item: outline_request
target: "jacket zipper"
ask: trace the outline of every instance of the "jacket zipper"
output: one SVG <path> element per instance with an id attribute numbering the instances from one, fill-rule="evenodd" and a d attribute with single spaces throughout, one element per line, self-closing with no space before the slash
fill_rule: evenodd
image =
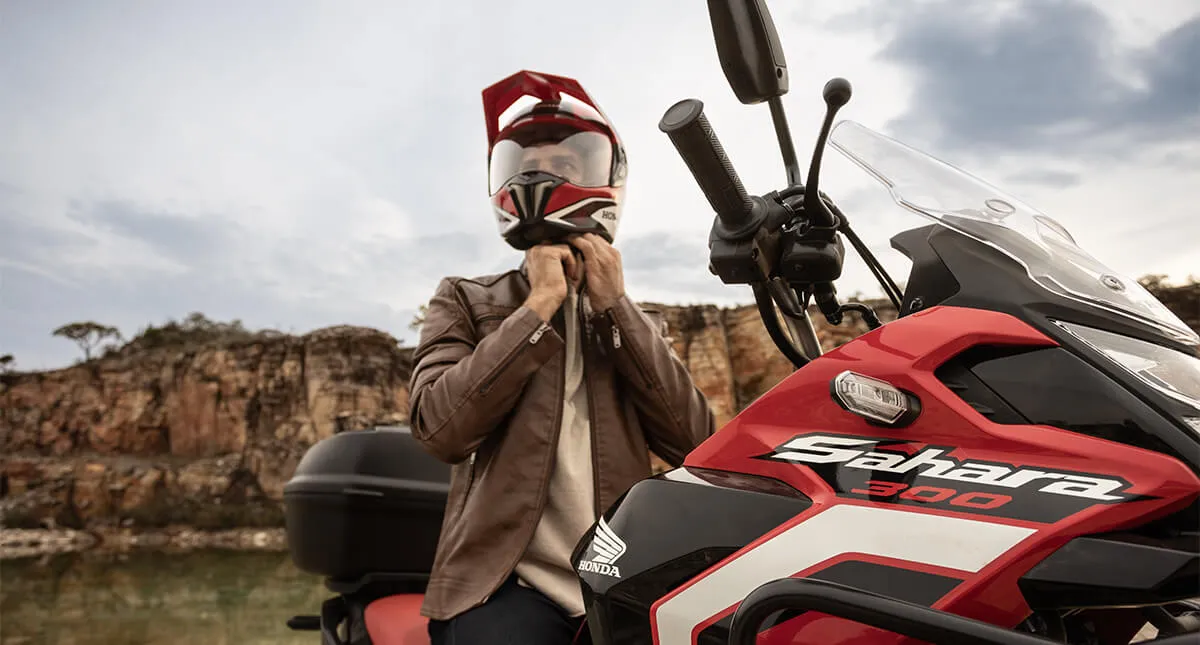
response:
<path id="1" fill-rule="evenodd" d="M 455 519 L 456 523 L 460 519 L 465 510 L 466 505 L 473 488 L 475 466 L 477 450 L 469 455 L 467 461 L 468 465 L 467 480 L 462 496 L 462 500 L 459 506 L 459 510 Z"/>
<path id="2" fill-rule="evenodd" d="M 597 435 L 595 431 L 595 419 L 594 388 L 592 384 L 593 372 L 589 371 L 589 355 L 593 349 L 592 342 L 593 338 L 590 318 L 584 306 L 583 298 L 580 298 L 578 316 L 584 323 L 585 334 L 581 339 L 581 347 L 583 354 L 584 385 L 586 390 L 588 409 L 588 426 L 591 449 L 592 472 L 594 495 L 594 519 L 598 519 L 601 513 L 600 490 L 600 474 L 598 464 L 597 443 Z"/>
<path id="3" fill-rule="evenodd" d="M 468 478 L 466 488 L 463 495 L 463 501 L 462 505 L 463 511 L 473 487 L 475 468 L 478 453 L 478 449 L 468 456 Z M 495 382 L 506 366 L 513 361 L 520 351 L 515 349 L 496 371 L 479 389 L 481 394 L 486 393 Z M 529 339 L 530 344 L 536 344 L 549 328 L 548 324 L 543 322 L 534 332 Z M 487 314 L 480 317 L 479 321 L 495 318 L 501 319 L 506 316 L 498 314 Z"/>
<path id="4" fill-rule="evenodd" d="M 557 391 L 557 400 L 555 423 L 552 431 L 551 450 L 555 451 L 560 437 L 564 402 L 566 370 L 565 356 L 561 366 Z M 489 592 L 477 606 L 484 604 L 489 600 L 513 571 L 530 544 L 537 527 L 537 519 L 525 543 L 506 567 L 507 571 L 496 586 Z M 548 499 L 548 488 L 554 462 L 554 454 L 547 459 L 547 465 L 543 472 L 538 504 L 535 510 L 535 514 L 539 519 L 544 509 Z M 543 323 L 535 333 L 536 338 L 540 338 L 550 327 L 548 323 Z M 531 337 L 530 342 L 536 343 L 535 337 Z"/>
<path id="5" fill-rule="evenodd" d="M 484 314 L 473 320 L 471 324 L 474 335 L 479 338 L 478 325 L 489 320 L 502 320 L 507 317 L 503 314 L 493 313 L 487 313 L 489 314 Z"/>
<path id="6" fill-rule="evenodd" d="M 536 344 L 545 333 L 549 331 L 550 327 L 549 323 L 543 322 L 535 331 L 529 340 L 530 344 Z"/>
<path id="7" fill-rule="evenodd" d="M 478 392 L 485 395 L 495 383 L 510 363 L 512 363 L 520 354 L 520 348 L 512 351 L 497 367 L 492 374 L 479 388 Z M 528 343 L 533 345 L 537 344 L 544 335 L 550 328 L 549 323 L 543 322 L 533 333 L 529 338 Z"/>
<path id="8" fill-rule="evenodd" d="M 476 462 L 477 461 L 478 449 L 474 451 L 467 457 L 468 466 L 467 481 L 460 506 L 459 517 L 465 511 L 465 507 L 468 501 L 473 488 Z M 480 389 L 480 393 L 485 393 L 495 381 L 503 367 L 500 368 Z M 477 318 L 477 322 L 481 322 L 492 319 L 502 319 L 506 317 L 500 314 L 486 314 Z M 503 363 L 505 365 L 511 361 L 513 357 L 511 357 Z M 514 350 L 513 355 L 517 354 Z"/>
<path id="9" fill-rule="evenodd" d="M 652 390 L 655 384 L 648 377 L 645 368 L 638 359 L 636 352 L 630 351 L 630 359 L 635 366 L 640 376 L 645 387 Z M 612 336 L 614 349 L 620 349 L 622 345 L 620 329 L 614 313 L 609 311 L 608 316 L 612 329 Z"/>

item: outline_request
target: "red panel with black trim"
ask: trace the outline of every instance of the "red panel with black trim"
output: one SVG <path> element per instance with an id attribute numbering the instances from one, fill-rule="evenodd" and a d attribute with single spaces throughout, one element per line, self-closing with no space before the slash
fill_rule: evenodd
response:
<path id="1" fill-rule="evenodd" d="M 812 515 L 839 505 L 898 511 L 889 517 L 934 516 L 963 522 L 963 535 L 946 537 L 968 547 L 980 529 L 1011 527 L 1028 533 L 975 571 L 957 571 L 959 583 L 932 602 L 935 608 L 1013 628 L 1031 613 L 1016 583 L 1026 571 L 1075 537 L 1132 528 L 1185 507 L 1200 494 L 1200 480 L 1187 466 L 1167 454 L 1044 425 L 993 422 L 949 389 L 934 372 L 950 358 L 974 347 L 1053 348 L 1057 343 L 1011 315 L 987 311 L 937 307 L 895 321 L 821 357 L 773 388 L 688 457 L 685 466 L 748 473 L 785 482 L 813 500 Z M 837 404 L 830 395 L 830 381 L 846 370 L 886 381 L 920 400 L 920 413 L 909 426 L 894 428 L 868 421 Z M 811 520 L 807 512 L 673 590 L 656 603 L 650 617 L 657 643 L 677 642 L 663 635 L 662 626 L 679 619 L 672 609 L 702 606 L 681 596 L 695 586 L 694 598 L 708 583 L 719 596 L 734 578 L 717 576 L 718 571 L 757 549 L 770 549 L 772 540 Z M 890 643 L 904 640 L 897 635 L 826 616 L 805 614 L 764 631 L 765 642 Z M 856 561 L 882 563 L 869 553 L 847 553 L 795 572 L 783 557 L 771 569 L 742 565 L 736 582 L 750 589 L 775 578 L 826 572 L 848 575 L 832 565 Z M 945 568 L 887 558 L 888 567 L 856 570 L 851 586 L 888 593 L 895 576 L 927 574 L 955 579 Z M 723 623 L 737 602 L 706 617 L 695 617 L 693 638 Z M 883 537 L 900 524 L 858 527 Z M 761 580 L 744 580 L 761 572 Z"/>

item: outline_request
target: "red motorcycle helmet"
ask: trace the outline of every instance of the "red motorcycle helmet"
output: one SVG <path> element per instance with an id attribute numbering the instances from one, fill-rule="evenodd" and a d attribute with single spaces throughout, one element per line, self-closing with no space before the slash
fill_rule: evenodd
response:
<path id="1" fill-rule="evenodd" d="M 484 89 L 482 95 L 487 122 L 489 194 L 501 236 L 513 247 L 522 251 L 544 241 L 559 241 L 571 234 L 595 233 L 612 243 L 619 225 L 627 171 L 625 151 L 617 133 L 597 105 L 575 79 L 523 70 Z M 538 102 L 501 121 L 502 115 L 524 97 L 530 97 Z"/>

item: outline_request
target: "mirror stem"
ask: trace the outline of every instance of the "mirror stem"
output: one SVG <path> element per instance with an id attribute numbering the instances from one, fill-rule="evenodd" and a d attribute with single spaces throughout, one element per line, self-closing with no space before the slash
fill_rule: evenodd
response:
<path id="1" fill-rule="evenodd" d="M 771 97 L 768 101 L 776 133 L 786 170 L 788 187 L 801 186 L 802 179 L 797 157 L 784 110 L 780 96 Z"/>

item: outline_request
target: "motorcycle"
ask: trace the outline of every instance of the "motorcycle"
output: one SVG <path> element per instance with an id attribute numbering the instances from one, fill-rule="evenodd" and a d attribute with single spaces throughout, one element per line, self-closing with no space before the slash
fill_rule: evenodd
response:
<path id="1" fill-rule="evenodd" d="M 788 89 L 787 68 L 772 20 L 763 0 L 708 0 L 721 67 L 740 103 L 769 103 L 789 185 L 763 196 L 748 195 L 697 100 L 686 99 L 668 108 L 660 123 L 715 211 L 710 237 L 710 270 L 725 284 L 750 286 L 768 334 L 797 370 L 755 401 L 672 470 L 634 484 L 584 535 L 572 555 L 588 610 L 584 638 L 597 645 L 783 644 L 870 645 L 911 642 L 1019 645 L 1128 643 L 1148 624 L 1157 629 L 1156 645 L 1200 641 L 1200 337 L 1135 281 L 1111 269 L 1078 246 L 1066 227 L 1021 200 L 957 168 L 852 121 L 832 122 L 851 96 L 851 85 L 838 77 L 822 92 L 827 108 L 804 184 L 780 100 Z M 428 641 L 418 609 L 445 498 L 447 475 L 401 428 L 339 434 L 312 447 L 285 491 L 290 550 L 298 567 L 322 576 L 335 593 L 317 616 L 293 618 L 292 627 L 320 630 L 323 643 L 423 643 Z M 892 237 L 892 245 L 913 261 L 905 289 L 900 289 L 850 226 L 848 216 L 818 187 L 823 150 L 829 145 L 884 185 L 896 204 L 930 222 Z M 883 325 L 869 305 L 839 301 L 835 287 L 845 256 L 844 239 L 864 258 L 899 317 Z M 852 311 L 868 324 L 867 334 L 823 354 L 808 313 L 812 304 L 834 326 Z"/>

